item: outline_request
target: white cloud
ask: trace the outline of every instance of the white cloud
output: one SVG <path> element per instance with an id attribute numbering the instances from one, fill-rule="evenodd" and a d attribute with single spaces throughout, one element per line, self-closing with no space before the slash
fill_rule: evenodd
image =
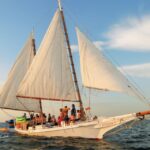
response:
<path id="1" fill-rule="evenodd" d="M 93 42 L 97 48 L 101 49 L 102 51 L 102 46 L 105 46 L 105 42 L 101 41 L 96 41 L 94 42 Z"/>
<path id="2" fill-rule="evenodd" d="M 95 41 L 93 42 L 96 47 L 100 49 L 102 49 L 102 46 L 106 45 L 105 44 L 105 42 L 101 41 Z M 78 45 L 71 45 L 72 52 L 78 52 Z"/>
<path id="3" fill-rule="evenodd" d="M 130 75 L 135 77 L 139 77 L 150 78 L 150 63 L 145 63 L 145 64 L 131 65 L 127 66 L 123 66 L 120 68 L 119 69 L 123 72 L 125 72 Z"/>
<path id="4" fill-rule="evenodd" d="M 140 18 L 132 17 L 124 19 L 120 24 L 117 24 L 113 25 L 106 35 L 107 39 L 108 37 L 108 41 L 107 43 L 110 48 L 113 48 L 121 50 L 140 51 L 150 51 L 150 15 L 148 15 Z"/>
<path id="5" fill-rule="evenodd" d="M 78 45 L 71 45 L 72 52 L 78 52 Z"/>

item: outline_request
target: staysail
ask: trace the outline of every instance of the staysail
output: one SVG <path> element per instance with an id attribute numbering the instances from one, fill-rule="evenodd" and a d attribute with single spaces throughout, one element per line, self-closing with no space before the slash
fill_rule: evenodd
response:
<path id="1" fill-rule="evenodd" d="M 16 110 L 27 111 L 31 111 L 40 112 L 40 106 L 39 101 L 30 101 L 32 100 L 26 101 L 20 101 L 19 97 L 17 100 L 16 95 L 18 88 L 19 85 L 28 69 L 33 59 L 35 54 L 34 45 L 33 46 L 34 39 L 32 34 L 31 34 L 26 43 L 24 47 L 16 60 L 16 61 L 11 70 L 9 73 L 8 78 L 6 82 L 3 86 L 3 88 L 1 92 L 0 101 L 0 108 Z"/>
<path id="2" fill-rule="evenodd" d="M 134 88 L 131 83 L 129 83 L 127 79 L 122 75 L 120 71 L 115 68 L 106 58 L 102 53 L 78 28 L 76 29 L 77 33 L 78 40 L 79 46 L 80 62 L 81 68 L 81 72 L 83 85 L 86 87 L 91 88 L 108 91 L 112 91 L 123 92 L 134 95 L 133 94 L 133 92 Z M 136 91 L 135 89 L 134 93 Z"/>
<path id="3" fill-rule="evenodd" d="M 22 82 L 21 83 L 18 90 L 17 97 L 32 98 L 46 100 L 58 100 L 72 101 L 76 101 L 78 100 L 75 88 L 68 57 L 66 41 L 65 42 L 65 37 L 63 28 L 61 15 L 59 10 L 57 10 L 49 27 L 39 48 L 38 52 Z"/>

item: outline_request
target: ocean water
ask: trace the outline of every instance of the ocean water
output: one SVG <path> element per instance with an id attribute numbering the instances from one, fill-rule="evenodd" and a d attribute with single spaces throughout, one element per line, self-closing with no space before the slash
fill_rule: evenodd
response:
<path id="1" fill-rule="evenodd" d="M 103 140 L 94 140 L 79 138 L 63 138 L 57 137 L 53 138 L 37 137 L 33 137 L 21 136 L 14 133 L 4 133 L 0 132 L 0 150 L 52 150 L 123 150 L 121 149 L 130 150 L 150 150 L 150 120 L 143 120 L 135 123 L 135 125 L 131 128 L 126 128 L 125 130 L 117 129 L 117 132 L 113 131 L 107 134 L 106 135 Z M 4 124 L 0 124 L 1 127 L 6 125 Z"/>

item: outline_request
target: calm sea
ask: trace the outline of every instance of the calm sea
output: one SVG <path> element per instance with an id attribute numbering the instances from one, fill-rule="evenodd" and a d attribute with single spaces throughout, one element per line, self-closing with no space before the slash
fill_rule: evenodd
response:
<path id="1" fill-rule="evenodd" d="M 79 138 L 57 138 L 32 137 L 20 136 L 13 133 L 0 133 L 0 150 L 50 150 L 48 149 L 57 150 L 113 150 L 119 150 L 123 149 L 128 150 L 150 150 L 150 120 L 144 120 L 136 123 L 132 128 L 128 128 L 119 132 L 112 132 L 105 136 L 104 140 L 98 140 L 100 141 L 95 140 L 91 140 Z M 4 126 L 4 124 L 0 124 L 2 126 Z M 120 130 L 119 128 L 118 131 Z"/>

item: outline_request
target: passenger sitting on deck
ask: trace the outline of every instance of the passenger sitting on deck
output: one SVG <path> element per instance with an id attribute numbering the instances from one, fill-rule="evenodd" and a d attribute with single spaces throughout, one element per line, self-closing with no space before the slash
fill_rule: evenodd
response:
<path id="1" fill-rule="evenodd" d="M 40 115 L 36 114 L 35 119 L 35 123 L 36 125 L 40 125 L 40 121 L 39 116 Z"/>
<path id="2" fill-rule="evenodd" d="M 75 121 L 75 117 L 76 116 L 72 115 L 70 117 L 70 122 L 74 123 Z"/>
<path id="3" fill-rule="evenodd" d="M 45 113 L 43 113 L 43 123 L 46 124 L 46 119 L 47 117 Z"/>
<path id="4" fill-rule="evenodd" d="M 55 116 L 53 114 L 51 121 L 51 125 L 53 126 L 57 125 L 57 122 Z"/>
<path id="5" fill-rule="evenodd" d="M 29 121 L 29 126 L 30 126 L 34 127 L 36 124 L 36 120 L 34 115 L 32 118 L 33 119 Z"/>
<path id="6" fill-rule="evenodd" d="M 81 111 L 79 110 L 77 110 L 77 117 L 76 121 L 79 121 L 81 118 Z"/>
<path id="7" fill-rule="evenodd" d="M 46 117 L 45 119 L 44 114 L 41 113 L 39 117 L 39 123 L 41 124 L 45 124 L 46 122 Z"/>
<path id="8" fill-rule="evenodd" d="M 44 113 L 43 112 L 43 117 L 46 118 L 47 118 L 46 114 Z"/>

